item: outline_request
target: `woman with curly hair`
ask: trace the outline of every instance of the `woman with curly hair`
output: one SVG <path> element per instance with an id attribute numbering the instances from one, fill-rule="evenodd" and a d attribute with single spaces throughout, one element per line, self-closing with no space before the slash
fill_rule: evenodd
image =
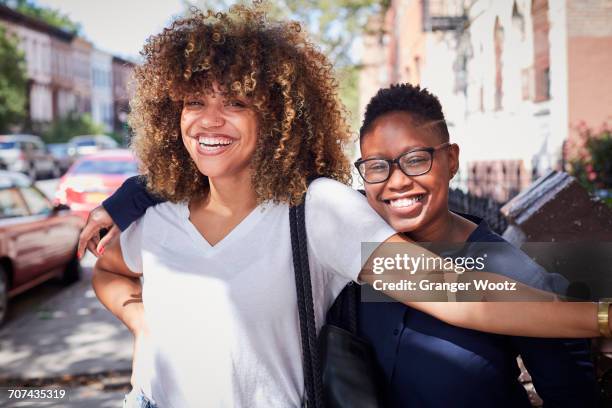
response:
<path id="1" fill-rule="evenodd" d="M 227 13 L 197 13 L 174 22 L 171 27 L 150 39 L 143 50 L 144 63 L 135 69 L 136 90 L 129 122 L 136 133 L 132 143 L 151 192 L 168 201 L 148 210 L 145 216 L 125 230 L 97 262 L 92 283 L 100 301 L 134 333 L 137 346 L 133 382 L 140 399 L 165 407 L 211 406 L 276 407 L 301 406 L 303 383 L 288 213 L 289 206 L 301 202 L 310 178 L 321 177 L 308 187 L 308 230 L 317 321 L 322 322 L 326 310 L 347 282 L 356 279 L 360 271 L 360 243 L 368 239 L 382 241 L 395 234 L 348 185 L 350 165 L 342 150 L 350 138 L 329 62 L 304 36 L 298 24 L 269 22 L 257 8 L 235 7 Z M 329 245 L 343 229 L 354 238 L 339 250 Z M 139 277 L 143 277 L 141 304 L 130 296 L 141 292 Z"/>
<path id="2" fill-rule="evenodd" d="M 136 348 L 131 405 L 169 407 L 296 407 L 302 404 L 304 386 L 288 213 L 290 205 L 300 204 L 305 194 L 306 222 L 315 314 L 318 328 L 335 298 L 348 281 L 373 282 L 373 275 L 362 273 L 361 242 L 407 242 L 392 230 L 359 193 L 348 187 L 349 165 L 342 149 L 350 137 L 329 62 L 307 39 L 296 23 L 270 22 L 257 8 L 235 7 L 227 13 L 198 12 L 179 20 L 146 43 L 143 53 L 144 63 L 136 69 L 136 95 L 132 102 L 131 125 L 136 133 L 132 142 L 149 190 L 166 202 L 149 208 L 144 216 L 121 232 L 120 239 L 112 241 L 94 266 L 93 286 L 100 301 L 134 333 Z M 592 305 L 555 308 L 544 302 L 540 307 L 468 304 L 410 303 L 408 298 L 399 300 L 454 325 L 507 334 L 583 337 L 597 333 L 596 323 L 584 320 L 595 312 Z M 516 317 L 525 310 L 530 310 L 530 323 Z"/>

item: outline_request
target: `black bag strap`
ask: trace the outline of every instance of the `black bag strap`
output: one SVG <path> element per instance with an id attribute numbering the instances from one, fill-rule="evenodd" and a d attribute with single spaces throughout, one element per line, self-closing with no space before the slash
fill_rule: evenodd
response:
<path id="1" fill-rule="evenodd" d="M 295 274 L 300 329 L 303 355 L 303 369 L 305 388 L 305 406 L 309 408 L 324 408 L 322 376 L 317 344 L 317 338 L 311 282 L 308 257 L 305 217 L 305 202 L 306 194 L 303 198 L 301 205 L 290 207 L 289 214 L 292 251 Z"/>
<path id="2" fill-rule="evenodd" d="M 360 286 L 354 282 L 349 282 L 340 293 L 329 310 L 326 316 L 326 323 L 336 326 L 348 331 L 352 334 L 356 336 L 358 335 L 358 306 L 360 302 Z"/>
<path id="3" fill-rule="evenodd" d="M 341 328 L 348 331 L 353 335 L 358 336 L 358 325 L 359 321 L 358 308 L 361 301 L 361 289 L 359 285 L 354 282 L 349 282 L 340 293 L 334 302 L 327 314 L 326 319 L 327 323 Z M 361 194 L 365 195 L 365 190 L 358 190 Z"/>
<path id="4" fill-rule="evenodd" d="M 358 321 L 357 306 L 360 301 L 360 294 L 359 289 L 357 284 L 351 281 L 347 285 L 344 290 L 348 291 L 347 292 L 347 308 L 348 310 L 347 315 L 348 325 L 348 329 L 353 335 L 357 335 L 358 329 Z"/>

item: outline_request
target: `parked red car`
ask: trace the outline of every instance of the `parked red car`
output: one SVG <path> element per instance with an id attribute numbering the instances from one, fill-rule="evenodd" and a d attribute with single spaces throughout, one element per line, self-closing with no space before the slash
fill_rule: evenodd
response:
<path id="1" fill-rule="evenodd" d="M 81 218 L 73 214 L 68 207 L 61 205 L 53 206 L 44 194 L 33 185 L 27 176 L 14 172 L 0 171 L 0 325 L 6 316 L 9 299 L 51 278 L 58 277 L 66 283 L 74 282 L 80 278 L 81 268 L 76 252 L 79 235 L 84 223 Z"/>
<path id="2" fill-rule="evenodd" d="M 127 178 L 136 174 L 138 170 L 136 161 L 130 150 L 106 150 L 82 158 L 76 161 L 61 179 L 56 194 L 56 202 L 68 205 L 76 213 L 86 219 L 89 212 L 115 191 Z"/>

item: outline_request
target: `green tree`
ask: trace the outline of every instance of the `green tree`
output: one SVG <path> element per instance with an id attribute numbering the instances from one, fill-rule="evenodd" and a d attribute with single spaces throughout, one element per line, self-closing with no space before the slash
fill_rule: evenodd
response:
<path id="1" fill-rule="evenodd" d="M 46 130 L 42 132 L 42 136 L 45 142 L 50 143 L 59 143 L 66 142 L 71 138 L 78 135 L 99 134 L 104 134 L 104 127 L 93 120 L 90 114 L 81 114 L 74 112 L 72 112 L 65 116 L 52 122 L 50 126 Z"/>
<path id="2" fill-rule="evenodd" d="M 18 49 L 18 40 L 7 33 L 4 27 L 0 24 L 0 132 L 8 132 L 14 127 L 19 127 L 22 123 L 26 115 L 27 89 L 27 77 L 24 53 Z"/>
<path id="3" fill-rule="evenodd" d="M 348 114 L 347 119 L 350 126 L 353 131 L 357 131 L 360 127 L 361 119 L 359 109 L 359 78 L 360 66 L 355 64 L 337 68 L 337 75 L 339 83 L 339 94 Z"/>
<path id="4" fill-rule="evenodd" d="M 594 131 L 583 123 L 577 128 L 578 134 L 569 140 L 565 147 L 565 153 L 568 160 L 568 170 L 570 174 L 577 178 L 581 185 L 586 188 L 589 192 L 594 193 L 608 191 L 607 198 L 603 199 L 608 205 L 612 207 L 612 174 L 612 131 L 606 127 L 599 131 Z"/>
<path id="5" fill-rule="evenodd" d="M 19 12 L 26 15 L 43 21 L 50 25 L 76 35 L 81 32 L 81 25 L 78 23 L 73 21 L 66 15 L 55 9 L 39 6 L 29 0 L 0 0 L 0 4 L 10 7 Z"/>

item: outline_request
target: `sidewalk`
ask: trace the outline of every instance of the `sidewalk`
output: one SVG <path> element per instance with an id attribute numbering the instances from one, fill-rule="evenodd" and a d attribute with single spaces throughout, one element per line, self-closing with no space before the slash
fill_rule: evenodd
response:
<path id="1" fill-rule="evenodd" d="M 0 407 L 41 407 L 45 406 L 80 407 L 120 407 L 124 395 L 129 389 L 129 374 L 131 369 L 132 335 L 107 311 L 99 303 L 91 287 L 91 267 L 95 259 L 89 254 L 83 261 L 84 271 L 82 280 L 58 293 L 34 310 L 10 322 L 0 330 Z M 27 384 L 35 389 L 55 387 L 66 389 L 70 400 L 45 402 L 7 401 L 7 387 Z"/>

